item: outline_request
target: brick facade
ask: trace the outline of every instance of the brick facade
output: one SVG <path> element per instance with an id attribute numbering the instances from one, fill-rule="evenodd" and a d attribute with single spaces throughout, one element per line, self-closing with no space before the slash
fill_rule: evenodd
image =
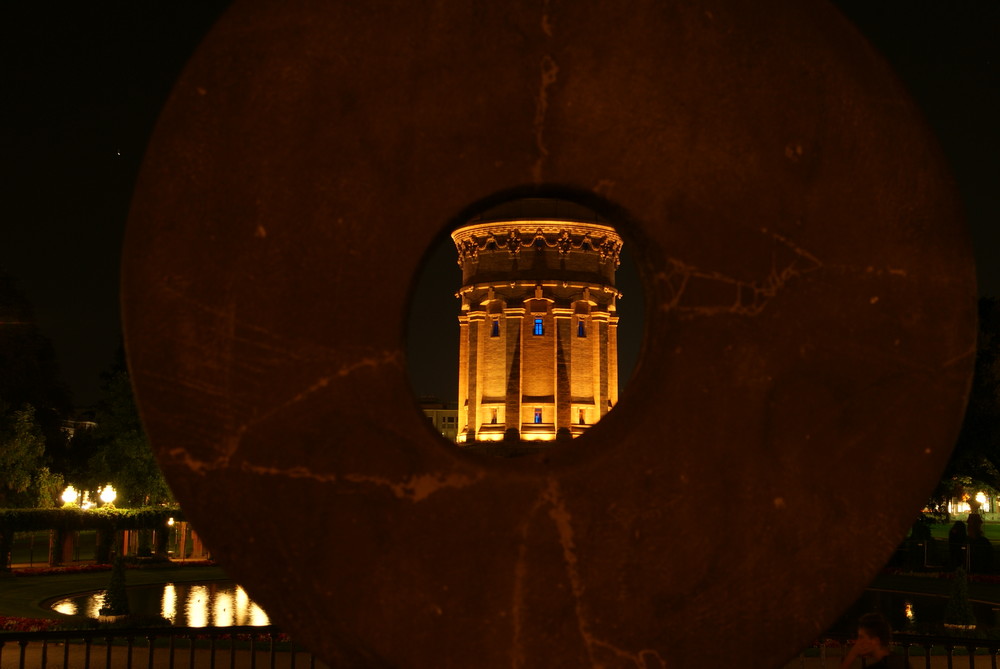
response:
<path id="1" fill-rule="evenodd" d="M 462 269 L 459 363 L 459 443 L 508 439 L 545 440 L 581 435 L 618 401 L 616 297 L 614 278 L 623 241 L 613 228 L 603 223 L 519 217 L 470 223 L 452 233 Z"/>

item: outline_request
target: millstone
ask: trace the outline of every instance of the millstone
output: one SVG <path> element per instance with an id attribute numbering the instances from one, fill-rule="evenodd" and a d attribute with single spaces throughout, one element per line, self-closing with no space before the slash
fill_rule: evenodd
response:
<path id="1" fill-rule="evenodd" d="M 124 310 L 128 353 L 143 419 L 175 495 L 215 555 L 279 626 L 337 667 L 628 667 L 779 666 L 835 619 L 891 555 L 940 474 L 958 430 L 974 359 L 975 301 L 971 254 L 950 183 L 929 132 L 888 68 L 837 12 L 821 1 L 528 2 L 234 3 L 187 66 L 159 122 L 137 188 L 124 253 Z M 578 439 L 517 459 L 482 458 L 441 440 L 414 406 L 402 351 L 410 285 L 428 248 L 473 212 L 512 197 L 573 199 L 612 220 L 637 254 L 647 302 L 645 342 L 636 371 L 613 412 Z"/>

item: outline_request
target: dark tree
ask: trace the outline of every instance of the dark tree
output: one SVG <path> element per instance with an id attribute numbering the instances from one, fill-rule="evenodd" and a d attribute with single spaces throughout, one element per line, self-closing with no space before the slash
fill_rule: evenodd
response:
<path id="1" fill-rule="evenodd" d="M 958 567 L 954 574 L 950 596 L 946 606 L 944 624 L 964 627 L 971 627 L 976 625 L 976 620 L 968 593 L 968 578 L 964 569 Z"/>
<path id="2" fill-rule="evenodd" d="M 987 488 L 995 491 L 1000 489 L 1000 298 L 981 298 L 979 304 L 979 328 L 974 375 L 966 412 L 956 446 L 932 500 L 939 503 L 961 495 L 967 490 Z"/>
<path id="3" fill-rule="evenodd" d="M 171 500 L 171 493 L 156 462 L 139 417 L 122 348 L 120 349 L 116 361 L 103 376 L 103 396 L 95 410 L 96 428 L 84 433 L 76 447 L 90 453 L 81 483 L 91 488 L 111 483 L 118 492 L 118 506 L 143 506 Z"/>
<path id="4" fill-rule="evenodd" d="M 105 593 L 103 605 L 99 612 L 103 616 L 126 616 L 130 614 L 126 585 L 126 575 L 124 562 L 121 557 L 115 557 L 109 585 Z"/>
<path id="5" fill-rule="evenodd" d="M 71 410 L 70 393 L 60 379 L 59 370 L 52 344 L 40 331 L 30 304 L 14 278 L 0 270 L 0 371 L 0 398 L 9 405 L 17 407 L 27 404 L 34 406 L 40 416 L 52 411 L 59 416 L 66 415 Z"/>
<path id="6" fill-rule="evenodd" d="M 34 506 L 28 502 L 33 481 L 40 469 L 44 466 L 45 456 L 45 442 L 42 432 L 35 419 L 35 409 L 30 405 L 25 405 L 18 409 L 4 411 L 0 410 L 0 508 Z M 0 403 L 0 409 L 4 408 Z"/>
<path id="7" fill-rule="evenodd" d="M 0 403 L 7 411 L 18 410 L 29 404 L 33 409 L 33 419 L 43 434 L 47 454 L 58 456 L 65 444 L 65 436 L 61 429 L 61 423 L 71 410 L 70 393 L 61 380 L 54 349 L 50 341 L 41 332 L 35 319 L 32 307 L 14 278 L 0 270 Z"/>

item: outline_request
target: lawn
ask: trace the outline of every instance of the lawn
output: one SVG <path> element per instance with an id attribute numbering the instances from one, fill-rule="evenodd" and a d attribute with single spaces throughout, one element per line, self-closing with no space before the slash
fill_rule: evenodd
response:
<path id="1" fill-rule="evenodd" d="M 985 521 L 983 525 L 983 530 L 986 538 L 993 542 L 1000 543 L 1000 522 L 996 521 Z M 934 523 L 930 526 L 933 538 L 948 540 L 949 533 L 955 522 L 951 523 Z"/>

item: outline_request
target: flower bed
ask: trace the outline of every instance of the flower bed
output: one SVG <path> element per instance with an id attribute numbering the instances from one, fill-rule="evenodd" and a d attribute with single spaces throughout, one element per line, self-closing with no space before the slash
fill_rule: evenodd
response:
<path id="1" fill-rule="evenodd" d="M 110 571 L 110 565 L 86 564 L 88 565 L 80 565 L 49 567 L 34 567 L 13 569 L 9 572 L 15 576 L 34 576 L 47 575 L 70 574 L 93 572 Z"/>
<path id="2" fill-rule="evenodd" d="M 107 572 L 111 570 L 111 565 L 99 564 L 75 565 L 51 567 L 35 567 L 12 569 L 10 573 L 17 577 L 30 576 L 39 576 L 72 574 L 94 572 Z M 211 560 L 193 560 L 178 562 L 165 561 L 147 562 L 141 561 L 126 561 L 126 569 L 161 568 L 172 568 L 195 567 L 216 566 L 217 563 Z"/>
<path id="3" fill-rule="evenodd" d="M 45 631 L 58 628 L 62 621 L 50 619 L 42 619 L 11 616 L 0 616 L 0 631 L 26 632 Z"/>
<path id="4" fill-rule="evenodd" d="M 886 568 L 883 573 L 890 575 L 899 576 L 916 577 L 930 579 L 950 580 L 954 578 L 954 571 L 915 571 L 896 568 Z M 1000 584 L 1000 574 L 967 573 L 969 583 Z"/>

